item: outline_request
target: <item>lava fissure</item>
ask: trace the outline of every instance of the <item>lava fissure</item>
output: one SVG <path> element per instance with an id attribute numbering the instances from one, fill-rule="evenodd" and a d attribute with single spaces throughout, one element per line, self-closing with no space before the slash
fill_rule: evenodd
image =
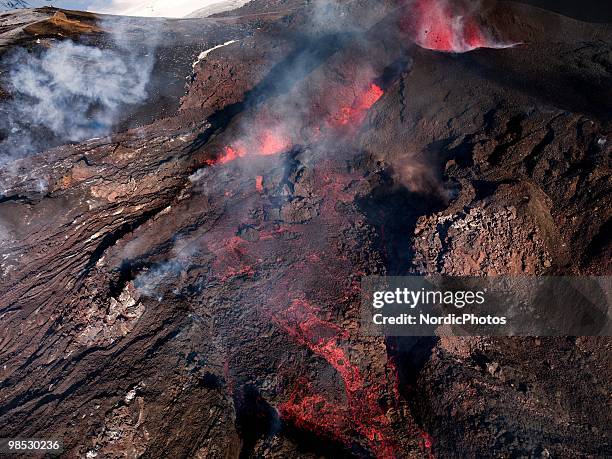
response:
<path id="1" fill-rule="evenodd" d="M 190 154 L 201 150 L 215 134 L 221 132 L 229 125 L 233 118 L 247 110 L 252 110 L 263 104 L 268 100 L 286 93 L 301 80 L 349 42 L 353 35 L 349 34 L 339 34 L 332 36 L 326 36 L 318 38 L 306 38 L 305 42 L 295 41 L 294 51 L 290 54 L 280 63 L 271 68 L 266 77 L 255 87 L 245 93 L 242 101 L 227 106 L 208 117 L 207 121 L 210 125 L 196 140 L 188 149 Z M 230 146 L 226 146 L 221 158 L 204 161 L 209 165 L 218 162 L 224 163 L 245 155 L 247 150 L 235 150 Z M 300 68 L 301 74 L 296 72 L 296 68 Z M 264 136 L 270 133 L 263 133 Z"/>
<path id="2" fill-rule="evenodd" d="M 281 415 L 304 427 L 316 430 L 322 430 L 341 440 L 346 440 L 348 430 L 354 427 L 368 442 L 369 446 L 377 457 L 386 458 L 395 457 L 397 448 L 390 433 L 391 422 L 381 407 L 379 401 L 380 394 L 378 385 L 372 381 L 366 383 L 358 368 L 350 363 L 350 359 L 343 348 L 343 342 L 348 344 L 349 334 L 333 323 L 324 321 L 319 318 L 320 311 L 304 300 L 294 300 L 287 309 L 276 314 L 272 319 L 298 342 L 306 346 L 313 352 L 323 358 L 338 372 L 342 379 L 347 399 L 347 414 L 338 409 L 321 394 L 312 395 L 296 393 L 280 407 Z"/>

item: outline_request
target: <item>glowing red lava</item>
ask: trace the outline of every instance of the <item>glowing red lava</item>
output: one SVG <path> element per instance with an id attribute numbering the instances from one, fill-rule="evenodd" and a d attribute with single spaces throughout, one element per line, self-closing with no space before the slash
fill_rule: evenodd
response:
<path id="1" fill-rule="evenodd" d="M 345 407 L 337 406 L 319 394 L 308 393 L 308 386 L 303 384 L 297 389 L 288 401 L 281 405 L 280 410 L 282 418 L 289 419 L 297 425 L 310 430 L 322 432 L 344 442 L 349 438 L 348 431 L 355 429 L 366 438 L 371 449 L 377 457 L 395 457 L 396 446 L 392 440 L 391 423 L 378 402 L 383 389 L 374 382 L 366 382 L 355 365 L 351 363 L 342 345 L 348 344 L 349 334 L 333 323 L 324 321 L 318 317 L 319 310 L 303 300 L 294 300 L 288 308 L 274 317 L 275 321 L 299 343 L 308 347 L 313 352 L 323 358 L 339 373 L 344 385 L 347 402 Z"/>
<path id="2" fill-rule="evenodd" d="M 241 146 L 237 147 L 227 146 L 224 149 L 224 154 L 217 159 L 217 163 L 224 164 L 234 160 L 238 158 L 246 156 L 246 149 Z"/>
<path id="3" fill-rule="evenodd" d="M 339 111 L 331 115 L 329 121 L 332 126 L 348 126 L 346 125 L 358 126 L 362 124 L 369 109 L 384 95 L 384 90 L 374 83 L 371 83 L 366 90 L 356 96 L 351 105 L 340 107 Z"/>
<path id="4" fill-rule="evenodd" d="M 292 142 L 287 135 L 277 133 L 271 130 L 265 129 L 258 132 L 254 135 L 238 141 L 228 146 L 224 147 L 223 152 L 216 160 L 208 161 L 209 166 L 216 163 L 223 164 L 248 156 L 266 156 L 279 154 L 292 148 Z"/>
<path id="5" fill-rule="evenodd" d="M 276 155 L 290 150 L 294 144 L 299 143 L 299 134 L 296 133 L 292 135 L 288 133 L 297 131 L 284 128 L 281 120 L 270 121 L 271 116 L 262 117 L 253 123 L 252 133 L 223 148 L 223 152 L 215 159 L 207 160 L 207 165 L 224 164 L 248 156 L 267 156 Z M 350 101 L 340 107 L 327 118 L 327 126 L 337 131 L 352 127 L 357 129 L 364 121 L 368 110 L 384 95 L 384 90 L 374 83 L 370 83 L 354 95 Z M 319 140 L 323 134 L 321 126 L 309 126 L 312 134 L 310 140 Z M 266 127 L 272 124 L 272 128 Z"/>
<path id="6" fill-rule="evenodd" d="M 287 138 L 287 136 L 276 134 L 270 131 L 265 131 L 257 138 L 258 144 L 257 154 L 265 156 L 273 155 L 281 153 L 290 149 L 293 143 Z"/>
<path id="7" fill-rule="evenodd" d="M 431 438 L 430 435 L 424 432 L 422 433 L 423 443 L 425 448 L 429 449 L 431 448 L 433 443 Z"/>
<path id="8" fill-rule="evenodd" d="M 467 2 L 452 2 L 448 0 L 416 0 L 412 7 L 410 17 L 404 22 L 411 30 L 415 41 L 418 45 L 424 48 L 438 51 L 460 53 L 467 52 L 479 48 L 500 48 L 510 46 L 497 42 L 486 33 L 477 18 L 472 6 Z"/>

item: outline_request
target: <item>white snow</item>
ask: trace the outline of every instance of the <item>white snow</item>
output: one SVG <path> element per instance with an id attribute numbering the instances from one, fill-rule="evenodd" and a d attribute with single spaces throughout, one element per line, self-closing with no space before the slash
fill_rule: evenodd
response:
<path id="1" fill-rule="evenodd" d="M 249 0 L 175 0 L 171 1 L 165 0 L 112 0 L 107 7 L 97 8 L 91 8 L 90 10 L 100 13 L 104 13 L 131 16 L 150 17 L 159 17 L 182 18 L 197 12 L 201 10 L 206 11 L 213 11 L 209 14 L 217 13 L 229 10 L 234 9 L 245 4 Z"/>
<path id="2" fill-rule="evenodd" d="M 192 65 L 195 70 L 195 67 L 213 51 L 220 48 L 224 47 L 236 42 L 236 40 L 231 40 L 229 41 L 224 43 L 220 45 L 215 46 L 200 53 L 197 60 L 192 64 Z"/>
<path id="3" fill-rule="evenodd" d="M 239 8 L 247 3 L 250 0 L 211 0 L 207 5 L 193 12 L 186 16 L 190 18 L 204 18 L 216 14 L 223 12 L 228 11 Z"/>

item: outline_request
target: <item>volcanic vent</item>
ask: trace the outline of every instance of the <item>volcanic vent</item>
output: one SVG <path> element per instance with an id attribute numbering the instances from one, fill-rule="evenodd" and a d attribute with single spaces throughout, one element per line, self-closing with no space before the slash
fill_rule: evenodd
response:
<path id="1" fill-rule="evenodd" d="M 0 340 L 0 437 L 61 437 L 69 455 L 93 457 L 449 457 L 550 457 L 607 456 L 610 452 L 606 383 L 610 376 L 607 339 L 380 338 L 365 336 L 359 325 L 360 280 L 363 275 L 609 274 L 610 141 L 610 30 L 513 3 L 418 0 L 407 2 L 251 2 L 240 9 L 205 19 L 155 20 L 163 39 L 150 52 L 155 63 L 148 91 L 154 110 L 134 104 L 128 120 L 109 129 L 116 133 L 13 159 L 0 172 L 0 309 L 6 333 Z M 29 47 L 36 57 L 67 42 L 53 31 L 34 32 L 57 11 L 44 9 L 0 16 L 3 47 Z M 113 19 L 65 11 L 66 19 L 91 24 L 72 38 L 80 46 L 120 48 L 153 27 L 140 18 L 123 25 L 120 39 L 109 37 Z M 7 98 L 16 97 L 19 88 L 6 86 Z M 177 87 L 189 76 L 185 95 Z"/>

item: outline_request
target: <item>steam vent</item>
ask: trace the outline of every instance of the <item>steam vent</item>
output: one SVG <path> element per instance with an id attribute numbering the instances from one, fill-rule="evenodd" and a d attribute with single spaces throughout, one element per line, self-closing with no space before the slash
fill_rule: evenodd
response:
<path id="1" fill-rule="evenodd" d="M 384 0 L 241 0 L 176 2 L 178 9 L 193 4 L 193 14 L 173 19 L 149 6 L 130 15 L 97 13 L 97 7 L 147 1 L 64 1 L 54 2 L 0 2 L 0 457 L 14 458 L 612 458 L 610 284 L 612 269 L 612 8 L 607 1 Z M 366 285 L 371 279 L 434 286 L 373 292 L 380 304 L 370 302 Z M 392 330 L 379 325 L 393 297 L 406 321 Z M 410 313 L 421 320 L 442 315 L 429 332 L 416 331 L 408 322 Z M 466 318 L 490 306 L 496 329 Z M 460 296 L 447 282 L 469 278 L 472 286 Z M 443 314 L 428 299 L 445 298 Z M 511 285 L 512 297 L 499 293 L 502 285 Z"/>

